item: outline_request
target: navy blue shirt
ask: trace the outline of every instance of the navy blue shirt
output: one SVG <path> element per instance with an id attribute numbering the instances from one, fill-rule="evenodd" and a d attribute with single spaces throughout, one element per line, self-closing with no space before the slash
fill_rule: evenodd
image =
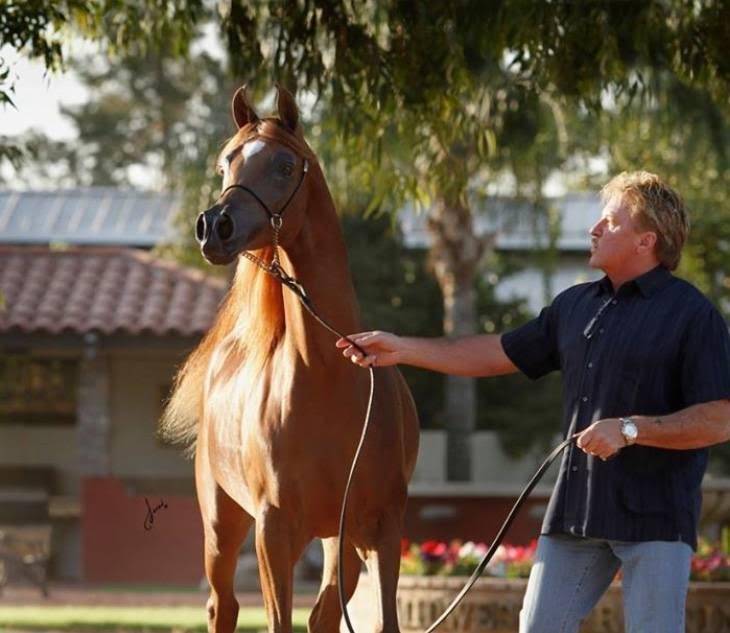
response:
<path id="1" fill-rule="evenodd" d="M 660 266 L 621 286 L 616 295 L 608 278 L 572 287 L 562 293 L 532 321 L 502 336 L 503 349 L 515 365 L 530 378 L 536 379 L 553 370 L 561 370 L 563 379 L 564 435 L 581 431 L 600 419 L 636 415 L 662 416 L 698 403 L 730 398 L 730 340 L 726 323 L 716 309 L 694 286 L 672 275 L 666 268 Z M 557 481 L 544 519 L 542 533 L 563 533 L 624 541 L 681 540 L 696 548 L 696 531 L 701 501 L 700 487 L 708 459 L 708 449 L 672 450 L 634 445 L 621 449 L 617 455 L 606 461 L 588 456 L 573 443 L 564 453 Z"/>

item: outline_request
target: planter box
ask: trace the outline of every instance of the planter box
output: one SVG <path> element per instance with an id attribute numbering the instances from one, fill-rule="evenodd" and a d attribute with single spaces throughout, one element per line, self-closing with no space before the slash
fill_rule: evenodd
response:
<path id="1" fill-rule="evenodd" d="M 440 627 L 439 631 L 455 633 L 517 633 L 519 622 L 519 614 L 527 581 L 523 579 L 480 578 L 456 610 Z M 398 600 L 399 621 L 402 633 L 422 632 L 441 614 L 465 583 L 466 577 L 440 577 L 402 576 L 399 581 Z M 696 583 L 692 582 L 687 600 L 686 633 L 730 633 L 730 583 Z M 581 633 L 620 633 L 624 632 L 621 586 L 617 583 L 611 586 L 581 628 Z"/>

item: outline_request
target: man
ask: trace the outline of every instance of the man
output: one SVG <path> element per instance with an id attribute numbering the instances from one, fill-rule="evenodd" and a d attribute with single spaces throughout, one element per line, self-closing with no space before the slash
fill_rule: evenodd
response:
<path id="1" fill-rule="evenodd" d="M 343 339 L 336 343 L 352 361 L 362 366 L 404 363 L 458 375 L 491 376 L 519 371 L 534 379 L 556 369 L 563 373 L 564 433 L 578 438 L 565 452 L 544 520 L 520 618 L 520 633 L 575 633 L 621 567 L 627 633 L 679 633 L 684 631 L 684 607 L 701 500 L 700 486 L 707 462 L 707 447 L 730 439 L 730 343 L 726 323 L 707 299 L 692 285 L 673 276 L 688 232 L 687 215 L 681 197 L 652 173 L 636 172 L 619 174 L 602 189 L 603 214 L 591 229 L 590 265 L 606 273 L 600 281 L 581 284 L 564 291 L 532 321 L 501 336 L 480 335 L 458 339 L 405 338 L 382 332 L 364 332 L 351 337 L 367 352 L 364 358 Z"/>

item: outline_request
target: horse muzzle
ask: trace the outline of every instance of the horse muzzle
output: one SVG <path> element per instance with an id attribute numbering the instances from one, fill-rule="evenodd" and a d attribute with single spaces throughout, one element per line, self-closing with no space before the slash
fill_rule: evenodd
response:
<path id="1" fill-rule="evenodd" d="M 213 264 L 228 264 L 237 256 L 237 250 L 234 244 L 236 232 L 236 225 L 233 217 L 229 212 L 228 206 L 215 206 L 199 214 L 195 227 L 195 236 L 201 248 L 202 253 L 206 260 Z"/>

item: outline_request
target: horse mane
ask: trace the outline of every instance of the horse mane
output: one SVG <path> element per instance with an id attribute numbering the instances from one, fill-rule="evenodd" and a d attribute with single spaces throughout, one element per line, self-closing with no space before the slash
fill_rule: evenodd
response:
<path id="1" fill-rule="evenodd" d="M 285 332 L 284 302 L 280 283 L 255 265 L 241 257 L 237 266 L 234 280 L 222 303 L 212 326 L 195 350 L 191 353 L 175 377 L 170 397 L 165 406 L 158 432 L 163 441 L 184 446 L 187 455 L 192 456 L 203 411 L 204 385 L 214 350 L 221 341 L 229 337 L 249 367 L 256 371 L 263 367 L 276 349 Z M 237 146 L 256 138 L 274 141 L 288 146 L 299 155 L 315 163 L 317 158 L 304 140 L 299 127 L 293 135 L 276 117 L 261 119 L 257 124 L 244 126 L 226 142 L 219 155 L 219 159 Z M 273 247 L 267 247 L 252 252 L 267 263 L 273 258 Z"/>

